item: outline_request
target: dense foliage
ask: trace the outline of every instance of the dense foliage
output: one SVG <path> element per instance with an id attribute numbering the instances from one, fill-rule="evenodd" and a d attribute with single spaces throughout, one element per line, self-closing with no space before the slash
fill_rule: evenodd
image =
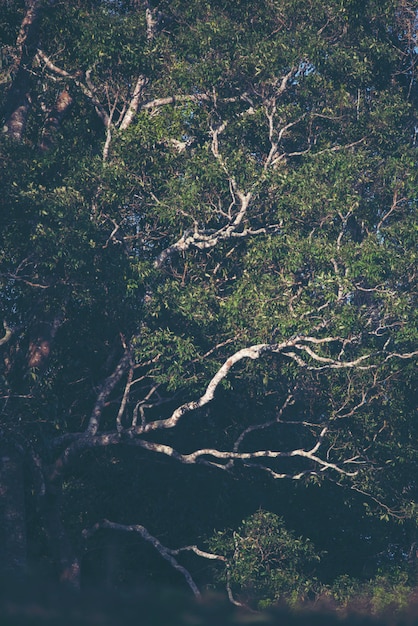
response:
<path id="1" fill-rule="evenodd" d="M 341 575 L 369 578 L 400 564 L 411 585 L 416 559 L 418 431 L 416 416 L 416 251 L 417 163 L 416 4 L 407 0 L 261 0 L 74 1 L 12 0 L 0 6 L 0 104 L 4 127 L 0 140 L 1 200 L 0 267 L 1 349 L 1 477 L 6 495 L 2 514 L 9 537 L 1 559 L 3 573 L 42 568 L 74 582 L 97 578 L 101 569 L 110 585 L 143 580 L 147 573 L 159 581 L 181 574 L 192 589 L 211 582 L 212 570 L 195 564 L 199 556 L 218 561 L 245 595 L 277 600 L 292 577 L 312 586 L 311 574 L 329 586 Z M 288 551 L 286 573 L 268 577 L 248 542 L 253 533 Z M 229 541 L 208 540 L 213 552 L 171 550 L 166 545 L 189 546 L 224 528 L 235 528 L 247 566 L 240 572 Z M 314 553 L 310 539 L 323 556 L 314 573 L 309 569 Z M 266 533 L 254 521 L 277 525 Z M 272 512 L 249 518 L 260 506 Z"/>
<path id="2" fill-rule="evenodd" d="M 292 596 L 299 600 L 309 597 L 310 592 L 313 598 L 320 588 L 316 589 L 312 575 L 313 564 L 320 559 L 309 540 L 296 537 L 285 528 L 284 521 L 276 515 L 260 510 L 245 520 L 237 530 L 232 532 L 219 532 L 211 539 L 211 546 L 214 552 L 226 554 L 230 565 L 227 571 L 226 581 L 248 600 L 262 598 L 261 604 L 269 605 L 281 599 L 291 600 Z"/>

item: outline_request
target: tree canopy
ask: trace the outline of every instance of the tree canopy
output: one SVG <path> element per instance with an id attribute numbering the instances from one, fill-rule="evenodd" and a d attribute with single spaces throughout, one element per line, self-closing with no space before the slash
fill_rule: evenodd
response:
<path id="1" fill-rule="evenodd" d="M 10 537 L 2 559 L 4 571 L 21 572 L 29 561 L 52 563 L 62 578 L 78 582 L 87 544 L 115 531 L 139 533 L 199 593 L 192 566 L 182 565 L 180 551 L 225 563 L 229 557 L 196 545 L 214 529 L 232 525 L 264 503 L 245 499 L 242 484 L 269 499 L 285 490 L 303 511 L 323 492 L 347 510 L 361 508 L 360 522 L 369 527 L 364 508 L 376 522 L 370 534 L 355 526 L 360 544 L 379 537 L 378 518 L 403 521 L 404 545 L 415 542 L 417 512 L 416 327 L 417 85 L 417 4 L 408 0 L 294 0 L 98 1 L 13 0 L 0 7 L 0 105 L 3 121 L 0 149 L 2 219 L 0 257 L 1 352 L 1 447 L 4 460 L 0 474 L 8 495 L 3 514 Z M 334 535 L 346 522 L 331 517 L 325 535 Z M 274 512 L 292 519 L 291 504 Z"/>

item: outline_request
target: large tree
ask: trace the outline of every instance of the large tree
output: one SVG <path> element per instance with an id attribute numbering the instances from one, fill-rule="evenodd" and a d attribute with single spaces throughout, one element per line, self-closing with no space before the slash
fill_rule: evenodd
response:
<path id="1" fill-rule="evenodd" d="M 82 494 L 100 488 L 94 467 L 123 463 L 132 468 L 131 447 L 149 475 L 162 457 L 165 473 L 176 463 L 243 476 L 263 472 L 273 479 L 330 480 L 355 490 L 386 513 L 416 519 L 416 425 L 413 420 L 416 319 L 415 213 L 416 209 L 416 7 L 405 0 L 324 2 L 299 0 L 163 2 L 83 1 L 59 3 L 41 1 L 7 2 L 0 10 L 3 67 L 0 97 L 4 121 L 0 165 L 2 169 L 1 292 L 2 322 L 2 482 L 6 495 L 2 515 L 13 532 L 1 565 L 18 573 L 25 565 L 28 520 L 38 519 L 62 578 L 78 581 L 80 555 L 72 543 L 86 525 L 86 536 L 101 527 L 139 532 L 183 575 L 197 594 L 196 584 L 171 551 L 135 520 L 128 506 L 103 523 L 97 518 L 106 508 Z M 224 559 L 192 547 L 201 556 Z M 111 483 L 110 492 L 124 489 Z"/>

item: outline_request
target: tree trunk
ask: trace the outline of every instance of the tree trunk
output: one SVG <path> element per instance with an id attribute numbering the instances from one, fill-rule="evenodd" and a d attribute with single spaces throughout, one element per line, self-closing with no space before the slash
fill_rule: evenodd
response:
<path id="1" fill-rule="evenodd" d="M 0 445 L 0 576 L 4 579 L 19 578 L 25 575 L 27 571 L 26 519 L 24 489 L 23 453 L 11 443 L 3 441 Z"/>
<path id="2" fill-rule="evenodd" d="M 60 582 L 76 589 L 80 588 L 80 562 L 77 554 L 72 544 L 66 528 L 63 523 L 61 515 L 61 501 L 62 499 L 61 486 L 56 483 L 50 484 L 45 499 L 44 513 L 45 527 L 47 533 L 51 556 L 56 568 L 58 578 Z"/>
<path id="3" fill-rule="evenodd" d="M 41 6 L 40 0 L 26 0 L 26 12 L 20 28 L 16 43 L 16 60 L 14 64 L 16 73 L 9 90 L 5 106 L 5 118 L 4 131 L 7 136 L 19 143 L 23 140 L 31 103 L 30 93 L 31 89 L 31 77 L 30 70 L 38 43 Z"/>

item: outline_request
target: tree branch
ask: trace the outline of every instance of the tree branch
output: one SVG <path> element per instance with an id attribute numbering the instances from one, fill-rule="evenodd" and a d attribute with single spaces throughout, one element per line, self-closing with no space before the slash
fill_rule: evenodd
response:
<path id="1" fill-rule="evenodd" d="M 6 321 L 3 321 L 3 325 L 5 332 L 4 336 L 0 339 L 0 346 L 1 346 L 5 344 L 11 339 L 13 332 L 9 326 L 8 326 Z"/>
<path id="2" fill-rule="evenodd" d="M 126 350 L 114 371 L 104 382 L 99 393 L 88 423 L 86 434 L 91 437 L 97 434 L 103 409 L 108 398 L 111 393 L 131 364 L 131 355 L 129 350 Z"/>
<path id="3" fill-rule="evenodd" d="M 131 355 L 127 349 L 115 370 L 104 383 L 92 412 L 86 431 L 71 438 L 68 446 L 54 464 L 50 476 L 51 480 L 55 480 L 62 472 L 74 456 L 86 449 L 121 444 L 136 445 L 150 451 L 165 455 L 185 464 L 202 464 L 229 471 L 236 460 L 248 466 L 256 467 L 268 472 L 275 478 L 291 477 L 299 478 L 305 475 L 331 470 L 352 478 L 358 471 L 351 472 L 337 464 L 319 457 L 317 453 L 327 434 L 327 426 L 323 426 L 314 446 L 308 450 L 301 448 L 288 451 L 262 450 L 240 452 L 239 447 L 245 436 L 254 430 L 265 428 L 273 424 L 273 420 L 244 430 L 231 450 L 224 451 L 213 448 L 202 448 L 187 454 L 182 454 L 169 445 L 143 439 L 140 437 L 157 431 L 176 427 L 182 417 L 188 413 L 204 407 L 214 399 L 217 388 L 228 375 L 233 366 L 245 359 L 256 360 L 267 354 L 277 354 L 294 360 L 299 365 L 310 370 L 319 371 L 326 369 L 370 369 L 378 367 L 374 362 L 362 366 L 365 361 L 372 359 L 373 354 L 366 354 L 352 360 L 344 360 L 337 358 L 325 357 L 313 350 L 312 346 L 324 346 L 331 343 L 343 343 L 345 346 L 357 338 L 347 339 L 331 336 L 320 338 L 309 336 L 297 336 L 281 343 L 257 344 L 237 351 L 224 362 L 209 382 L 203 395 L 196 400 L 187 402 L 176 408 L 169 418 L 155 420 L 147 423 L 143 417 L 139 425 L 135 417 L 132 421 L 132 425 L 125 429 L 121 429 L 120 416 L 115 432 L 98 433 L 102 410 L 109 395 L 131 364 Z M 265 459 L 283 459 L 285 458 L 304 458 L 313 463 L 317 468 L 289 473 L 277 473 L 273 469 L 249 462 Z M 402 354 L 394 353 L 387 356 L 385 360 L 396 357 L 406 359 L 413 358 L 418 352 Z M 305 352 L 314 366 L 300 357 L 300 352 Z M 292 401 L 289 395 L 283 406 L 282 411 Z M 130 386 L 136 381 L 128 382 L 124 390 L 127 395 Z M 354 459 L 344 460 L 343 465 L 353 464 Z"/>
<path id="4" fill-rule="evenodd" d="M 115 523 L 105 519 L 106 520 L 96 523 L 92 528 L 83 530 L 83 535 L 85 539 L 89 538 L 100 529 L 108 529 L 126 532 L 134 532 L 139 534 L 143 539 L 151 544 L 163 558 L 171 564 L 173 568 L 183 576 L 196 597 L 200 597 L 201 594 L 189 571 L 177 561 L 176 556 L 185 551 L 191 551 L 203 558 L 226 562 L 225 557 L 201 550 L 196 546 L 187 546 L 177 549 L 171 549 L 163 545 L 157 538 L 150 534 L 148 530 L 143 525 L 127 525 Z"/>
<path id="5" fill-rule="evenodd" d="M 332 337 L 318 338 L 306 336 L 297 336 L 289 340 L 279 343 L 266 343 L 254 345 L 240 350 L 229 357 L 219 369 L 208 385 L 204 394 L 197 400 L 186 403 L 176 409 L 169 418 L 147 423 L 140 431 L 145 433 L 163 428 L 174 428 L 182 416 L 191 411 L 201 408 L 210 402 L 214 397 L 216 389 L 235 364 L 245 359 L 255 360 L 267 354 L 281 354 L 294 360 L 303 367 L 319 370 L 326 368 L 352 368 L 371 358 L 370 354 L 364 355 L 352 361 L 343 361 L 322 357 L 312 350 L 307 344 L 320 345 L 344 341 L 339 337 Z M 292 348 L 299 351 L 306 351 L 312 359 L 321 362 L 326 362 L 325 366 L 309 366 Z"/>
<path id="6" fill-rule="evenodd" d="M 148 81 L 146 77 L 141 74 L 138 78 L 133 92 L 132 97 L 127 110 L 121 121 L 119 128 L 122 131 L 127 129 L 133 121 L 134 117 L 138 110 L 139 105 L 141 96 L 146 85 Z"/>
<path id="7" fill-rule="evenodd" d="M 247 462 L 259 459 L 286 459 L 298 457 L 308 459 L 318 466 L 320 472 L 324 472 L 328 470 L 332 470 L 343 476 L 353 477 L 358 474 L 358 469 L 351 472 L 336 464 L 318 457 L 316 454 L 324 440 L 328 427 L 324 427 L 319 435 L 315 445 L 309 450 L 301 449 L 296 449 L 288 451 L 266 450 L 259 450 L 252 452 L 245 452 L 223 451 L 212 448 L 203 448 L 187 454 L 182 454 L 167 444 L 162 444 L 140 439 L 132 440 L 133 445 L 137 445 L 151 451 L 171 457 L 185 465 L 202 463 L 202 464 L 214 466 L 220 469 L 231 469 L 231 464 L 219 463 L 216 460 L 229 462 L 242 461 L 249 466 Z M 292 475 L 292 479 L 306 474 L 318 473 L 318 469 L 313 470 L 305 470 Z M 289 473 L 283 474 L 278 474 L 269 468 L 266 469 L 276 478 L 281 478 L 288 477 Z M 255 464 L 250 465 L 266 471 L 265 465 Z M 211 457 L 216 461 L 202 459 L 202 457 Z M 349 463 L 344 460 L 344 464 Z"/>

